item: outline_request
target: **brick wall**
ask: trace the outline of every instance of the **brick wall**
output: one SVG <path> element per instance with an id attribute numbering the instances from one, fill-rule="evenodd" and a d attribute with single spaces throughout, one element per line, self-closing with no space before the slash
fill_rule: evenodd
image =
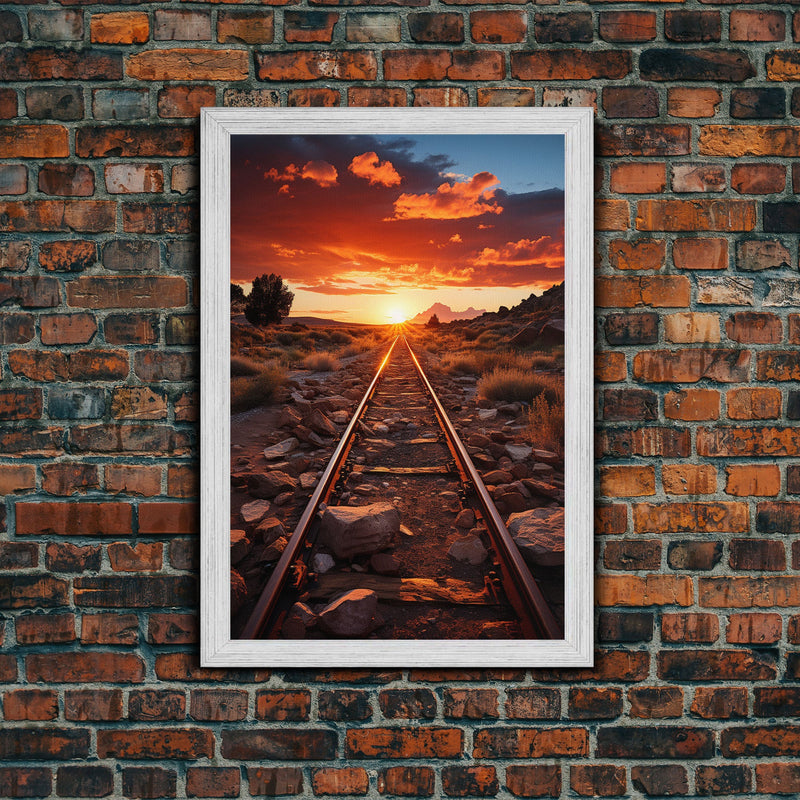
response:
<path id="1" fill-rule="evenodd" d="M 0 588 L 1 796 L 227 797 L 272 795 L 469 796 L 761 795 L 800 792 L 800 539 L 800 332 L 798 258 L 800 159 L 800 13 L 794 0 L 780 4 L 616 2 L 519 4 L 446 0 L 309 0 L 308 4 L 148 2 L 93 6 L 84 0 L 23 1 L 0 10 L 0 339 L 2 343 Z M 198 109 L 204 105 L 595 105 L 597 109 L 597 547 L 598 665 L 590 670 L 203 671 L 197 666 L 196 571 Z"/>

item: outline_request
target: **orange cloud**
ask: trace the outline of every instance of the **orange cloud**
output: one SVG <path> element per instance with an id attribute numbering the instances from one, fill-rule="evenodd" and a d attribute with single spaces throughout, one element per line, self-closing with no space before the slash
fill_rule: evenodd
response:
<path id="1" fill-rule="evenodd" d="M 278 191 L 287 193 L 286 184 L 300 178 L 311 180 L 315 182 L 321 187 L 326 188 L 337 185 L 338 172 L 333 165 L 325 161 L 309 161 L 301 168 L 292 163 L 288 164 L 280 173 L 275 167 L 265 172 L 263 178 L 284 184 Z"/>
<path id="2" fill-rule="evenodd" d="M 319 160 L 320 161 L 310 161 L 306 163 L 301 172 L 301 177 L 315 182 L 320 186 L 324 188 L 330 187 L 337 184 L 338 173 L 335 167 L 328 162 Z"/>
<path id="3" fill-rule="evenodd" d="M 535 239 L 524 239 L 514 242 L 508 242 L 498 249 L 485 247 L 473 261 L 476 266 L 544 266 L 550 268 L 557 268 L 563 266 L 563 246 L 561 242 L 553 240 L 550 236 L 545 235 Z"/>
<path id="4" fill-rule="evenodd" d="M 349 165 L 348 170 L 358 177 L 367 179 L 371 185 L 380 185 L 388 187 L 399 185 L 402 179 L 400 175 L 389 160 L 381 162 L 374 150 L 354 157 Z"/>
<path id="5" fill-rule="evenodd" d="M 504 209 L 493 199 L 500 180 L 490 172 L 479 172 L 467 181 L 440 184 L 435 193 L 414 194 L 401 194 L 394 203 L 395 219 L 460 219 L 479 216 L 489 213 L 500 214 Z"/>

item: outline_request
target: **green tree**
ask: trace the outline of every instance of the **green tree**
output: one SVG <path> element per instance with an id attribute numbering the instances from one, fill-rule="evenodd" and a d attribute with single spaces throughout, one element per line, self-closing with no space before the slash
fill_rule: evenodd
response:
<path id="1" fill-rule="evenodd" d="M 263 327 L 273 324 L 279 324 L 284 317 L 288 316 L 293 301 L 294 295 L 283 282 L 282 277 L 274 274 L 264 274 L 254 279 L 250 294 L 246 297 L 244 313 L 247 320 L 252 324 L 259 327 Z"/>
<path id="2" fill-rule="evenodd" d="M 231 283 L 230 290 L 230 301 L 232 305 L 237 304 L 243 304 L 245 300 L 245 296 L 244 291 L 240 285 L 235 283 Z"/>

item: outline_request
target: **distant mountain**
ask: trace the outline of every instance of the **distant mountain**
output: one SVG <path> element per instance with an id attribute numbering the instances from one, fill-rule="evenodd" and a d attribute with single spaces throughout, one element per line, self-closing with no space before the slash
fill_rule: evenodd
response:
<path id="1" fill-rule="evenodd" d="M 447 305 L 437 302 L 432 305 L 429 309 L 420 313 L 410 320 L 411 323 L 426 323 L 434 313 L 438 318 L 440 322 L 445 323 L 460 320 L 470 320 L 487 312 L 485 309 L 477 309 L 470 307 L 463 311 L 454 311 Z"/>

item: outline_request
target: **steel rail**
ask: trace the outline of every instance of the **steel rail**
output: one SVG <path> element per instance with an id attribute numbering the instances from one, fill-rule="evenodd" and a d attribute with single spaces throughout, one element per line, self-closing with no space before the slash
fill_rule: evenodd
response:
<path id="1" fill-rule="evenodd" d="M 304 510 L 290 538 L 287 546 L 276 565 L 263 591 L 240 636 L 243 639 L 254 639 L 260 637 L 274 610 L 296 557 L 304 546 L 306 537 L 317 512 L 319 504 L 326 499 L 340 472 L 351 446 L 356 427 L 376 389 L 381 376 L 400 337 L 396 336 L 347 427 L 342 435 L 331 459 Z"/>
<path id="2" fill-rule="evenodd" d="M 552 639 L 563 639 L 563 631 L 518 550 L 470 457 L 463 443 L 460 439 L 407 340 L 403 337 L 420 379 L 432 400 L 436 414 L 458 463 L 467 475 L 475 490 L 488 531 L 498 557 L 503 579 L 503 588 L 519 616 L 524 633 L 531 638 Z"/>

